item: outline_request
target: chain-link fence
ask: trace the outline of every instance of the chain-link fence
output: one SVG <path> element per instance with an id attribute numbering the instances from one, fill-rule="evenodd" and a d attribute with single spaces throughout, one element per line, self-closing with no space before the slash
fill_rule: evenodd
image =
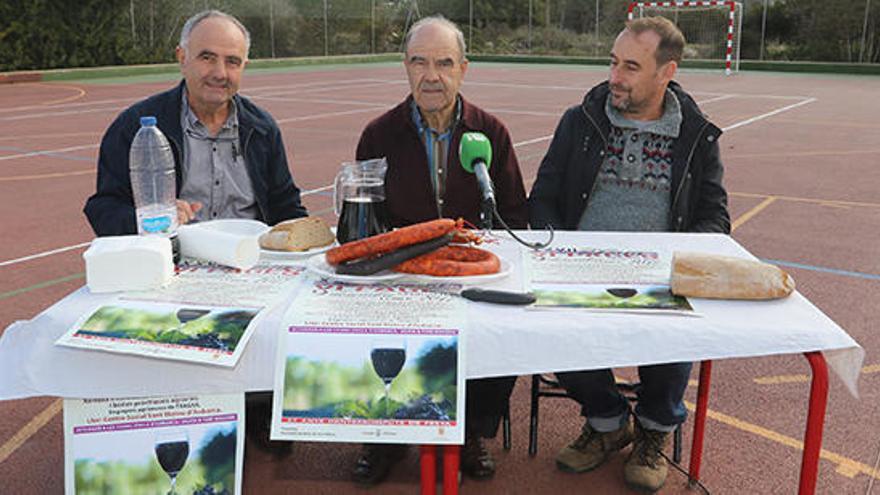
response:
<path id="1" fill-rule="evenodd" d="M 240 18 L 252 34 L 251 58 L 268 58 L 400 52 L 405 31 L 417 18 L 440 13 L 457 23 L 465 34 L 470 53 L 552 55 L 606 57 L 626 18 L 629 0 L 137 0 L 81 0 L 75 3 L 62 0 L 7 0 L 0 3 L 0 70 L 171 62 L 184 19 L 207 8 L 220 9 Z M 870 0 L 839 0 L 823 2 L 812 0 L 743 0 L 741 52 L 743 59 L 803 60 L 880 63 L 880 8 Z"/>

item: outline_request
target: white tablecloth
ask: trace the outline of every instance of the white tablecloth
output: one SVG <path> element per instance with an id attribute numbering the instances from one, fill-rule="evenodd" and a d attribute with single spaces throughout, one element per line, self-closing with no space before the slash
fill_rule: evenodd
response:
<path id="1" fill-rule="evenodd" d="M 573 310 L 538 311 L 483 303 L 467 303 L 468 316 L 466 369 L 468 378 L 671 362 L 748 357 L 822 351 L 829 364 L 854 395 L 865 352 L 845 331 L 798 293 L 782 300 L 753 302 L 692 299 L 692 304 L 701 317 L 625 313 L 615 314 Z M 55 342 L 80 316 L 108 296 L 92 295 L 83 287 L 29 321 L 13 323 L 0 338 L 0 400 L 43 395 L 84 398 L 165 395 L 183 393 L 226 393 L 272 389 L 276 339 L 281 318 L 294 293 L 281 305 L 272 310 L 256 332 L 237 366 L 232 369 L 54 346 Z M 729 236 L 714 234 L 618 233 L 558 232 L 554 245 L 664 251 L 689 250 L 745 257 L 752 256 Z M 493 248 L 514 265 L 514 275 L 499 283 L 499 287 L 516 289 L 522 284 L 517 245 L 507 241 Z M 534 239 L 544 239 L 544 232 L 527 233 Z"/>

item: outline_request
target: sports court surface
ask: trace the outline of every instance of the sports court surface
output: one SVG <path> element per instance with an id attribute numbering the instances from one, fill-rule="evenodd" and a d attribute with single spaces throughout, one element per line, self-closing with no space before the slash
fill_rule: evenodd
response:
<path id="1" fill-rule="evenodd" d="M 801 292 L 852 335 L 867 350 L 858 400 L 851 396 L 837 377 L 832 375 L 817 493 L 880 495 L 880 334 L 876 331 L 880 311 L 880 253 L 880 103 L 877 77 L 789 75 L 753 72 L 724 78 L 719 72 L 682 72 L 677 79 L 693 94 L 706 114 L 726 132 L 721 141 L 735 239 L 760 258 L 777 262 L 792 273 Z M 145 96 L 170 87 L 177 79 L 171 75 L 142 79 L 0 85 L 0 330 L 19 319 L 29 319 L 84 283 L 81 253 L 93 235 L 80 209 L 94 189 L 97 149 L 102 133 L 119 111 Z M 794 493 L 797 483 L 809 385 L 809 366 L 801 355 L 715 361 L 701 479 L 712 493 Z M 339 163 L 352 158 L 360 131 L 367 122 L 401 100 L 409 92 L 401 64 L 373 64 L 246 72 L 242 92 L 273 113 L 283 132 L 294 178 L 311 213 L 332 219 L 331 184 Z M 604 68 L 472 63 L 463 87 L 463 95 L 501 118 L 509 127 L 529 190 L 563 109 L 580 102 L 585 90 L 606 77 Z M 498 438 L 489 444 L 499 464 L 494 481 L 462 483 L 461 493 L 623 493 L 622 454 L 595 472 L 573 476 L 556 471 L 553 458 L 557 450 L 576 436 L 581 425 L 574 402 L 550 399 L 543 400 L 538 457 L 527 456 L 529 379 L 520 378 L 512 403 L 513 449 L 505 453 Z M 0 494 L 47 494 L 63 492 L 62 402 L 54 397 L 0 402 Z M 347 481 L 358 450 L 354 445 L 295 444 L 292 455 L 280 460 L 247 444 L 244 493 L 362 493 Z M 417 493 L 419 485 L 417 455 L 413 452 L 374 493 Z M 663 493 L 688 493 L 685 476 L 672 471 Z M 688 459 L 692 422 L 684 427 L 684 462 Z M 696 396 L 695 385 L 685 395 L 691 410 Z M 620 371 L 622 377 L 634 376 L 630 369 Z"/>

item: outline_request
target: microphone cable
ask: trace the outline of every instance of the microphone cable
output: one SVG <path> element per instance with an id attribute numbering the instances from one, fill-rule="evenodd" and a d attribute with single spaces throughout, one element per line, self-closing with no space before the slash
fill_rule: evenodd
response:
<path id="1" fill-rule="evenodd" d="M 516 235 L 503 219 L 498 212 L 496 205 L 493 202 L 492 207 L 493 216 L 504 229 L 515 240 L 519 243 L 531 249 L 536 250 L 543 249 L 549 246 L 552 242 L 554 238 L 554 231 L 552 225 L 547 224 L 547 228 L 549 232 L 549 238 L 544 242 L 534 241 L 536 242 L 529 242 Z"/>

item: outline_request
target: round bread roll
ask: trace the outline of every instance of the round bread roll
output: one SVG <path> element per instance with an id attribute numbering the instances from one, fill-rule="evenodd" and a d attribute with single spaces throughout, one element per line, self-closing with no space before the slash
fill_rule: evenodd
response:
<path id="1" fill-rule="evenodd" d="M 259 241 L 261 247 L 265 249 L 284 251 L 303 251 L 314 248 L 326 246 L 334 242 L 335 238 L 327 223 L 317 217 L 303 217 L 282 222 L 274 226 L 267 232 L 261 235 Z"/>

